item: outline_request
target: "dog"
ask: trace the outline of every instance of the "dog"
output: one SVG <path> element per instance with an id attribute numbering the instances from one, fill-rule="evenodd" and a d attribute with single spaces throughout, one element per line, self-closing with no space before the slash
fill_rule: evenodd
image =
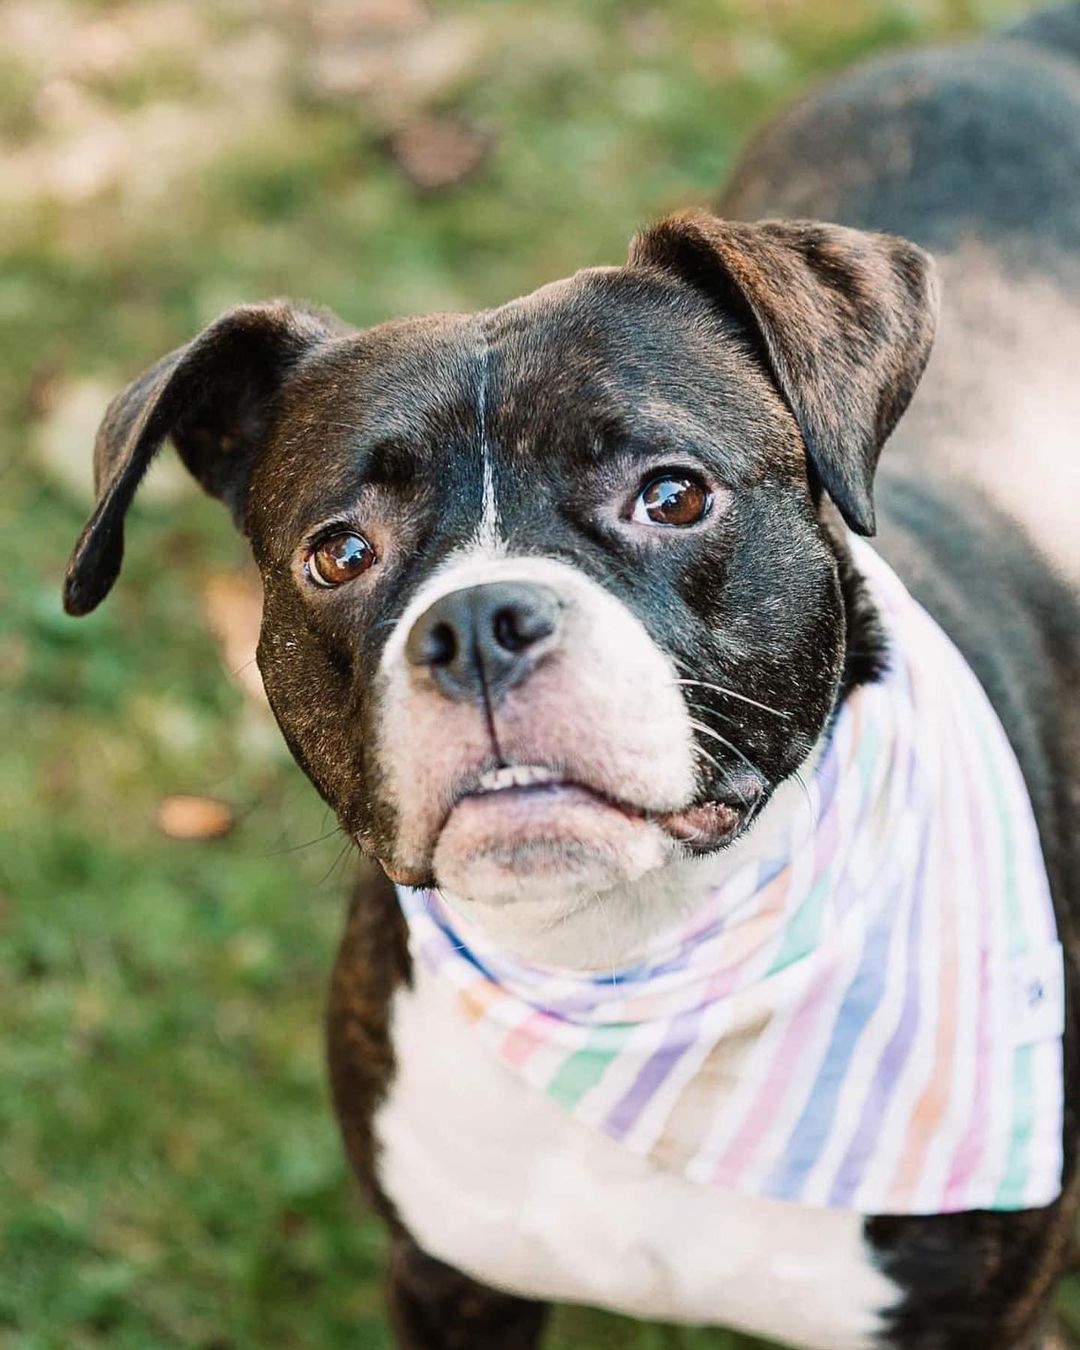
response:
<path id="1" fill-rule="evenodd" d="M 645 1318 L 733 1326 L 798 1347 L 1021 1348 L 1045 1344 L 1056 1283 L 1070 1261 L 1077 1192 L 1076 914 L 1080 913 L 1080 455 L 1080 6 L 1070 5 L 987 39 L 880 59 L 807 96 L 755 139 L 715 213 L 672 216 L 635 237 L 625 265 L 590 269 L 491 311 L 396 321 L 359 333 L 325 311 L 279 301 L 235 308 L 139 378 L 110 404 L 95 449 L 98 502 L 71 558 L 64 604 L 79 615 L 102 601 L 121 569 L 124 516 L 152 456 L 166 438 L 249 539 L 265 585 L 258 668 L 291 753 L 378 869 L 361 874 L 333 978 L 327 1025 L 332 1086 L 348 1156 L 391 1230 L 389 1314 L 402 1347 L 538 1348 L 551 1301 L 589 1302 Z M 997 1107 L 970 1117 L 984 1057 L 1005 1096 L 1023 1122 L 1003 1136 Z M 993 926 L 1022 891 L 1032 938 L 1018 965 Z M 797 947 L 762 978 L 743 969 L 781 940 Z M 616 1124 L 630 1083 L 647 1086 L 638 1115 Z M 899 1030 L 912 995 L 910 1046 Z"/>

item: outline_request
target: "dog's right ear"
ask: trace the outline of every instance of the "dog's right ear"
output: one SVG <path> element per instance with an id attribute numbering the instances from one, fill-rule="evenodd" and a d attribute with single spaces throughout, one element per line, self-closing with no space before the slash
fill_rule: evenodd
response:
<path id="1" fill-rule="evenodd" d="M 348 331 L 334 316 L 279 300 L 230 310 L 190 342 L 160 360 L 111 401 L 98 432 L 93 458 L 97 504 L 72 553 L 62 593 L 66 612 L 80 616 L 93 610 L 110 591 L 122 565 L 124 519 L 139 484 L 160 444 L 169 436 L 190 472 L 210 494 L 224 501 L 243 530 L 248 478 L 273 420 L 279 392 L 298 362 L 316 346 Z"/>

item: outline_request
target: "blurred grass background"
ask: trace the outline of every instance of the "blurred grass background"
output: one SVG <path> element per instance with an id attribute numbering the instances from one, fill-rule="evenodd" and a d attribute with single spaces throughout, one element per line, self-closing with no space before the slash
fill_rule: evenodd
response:
<path id="1" fill-rule="evenodd" d="M 1008 0 L 561 0 L 544 5 L 490 0 L 142 0 L 133 4 L 7 0 L 0 7 L 0 524 L 0 1212 L 0 1344 L 27 1350 L 170 1347 L 228 1350 L 389 1346 L 379 1306 L 380 1233 L 351 1193 L 326 1097 L 321 1056 L 321 1004 L 351 865 L 322 807 L 285 754 L 247 665 L 258 606 L 240 544 L 217 505 L 201 499 L 165 455 L 132 513 L 126 571 L 105 608 L 79 623 L 62 617 L 57 597 L 64 561 L 87 510 L 92 432 L 111 392 L 233 302 L 283 293 L 329 305 L 359 325 L 404 312 L 489 305 L 582 265 L 619 260 L 635 226 L 675 206 L 710 200 L 749 129 L 786 97 L 871 49 L 971 31 L 1030 7 Z M 562 1314 L 552 1343 L 560 1350 L 746 1346 L 734 1336 L 635 1328 L 593 1313 Z M 178 842 L 162 829 L 161 800 L 179 792 L 220 800 L 227 835 Z M 1068 1290 L 1062 1313 L 1080 1327 L 1080 1294 Z"/>

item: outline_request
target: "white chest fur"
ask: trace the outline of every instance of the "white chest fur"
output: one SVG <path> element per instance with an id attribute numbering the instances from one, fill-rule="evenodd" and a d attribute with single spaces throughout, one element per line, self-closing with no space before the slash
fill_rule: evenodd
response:
<path id="1" fill-rule="evenodd" d="M 514 1076 L 470 1030 L 441 984 L 417 964 L 415 989 L 397 994 L 392 1017 L 398 1073 L 376 1124 L 382 1185 L 412 1235 L 426 1251 L 486 1283 L 527 1296 L 604 1307 L 649 1320 L 732 1326 L 801 1347 L 844 1350 L 873 1345 L 881 1314 L 897 1300 L 897 1288 L 872 1264 L 859 1215 L 746 1198 L 667 1175 L 576 1120 Z"/>

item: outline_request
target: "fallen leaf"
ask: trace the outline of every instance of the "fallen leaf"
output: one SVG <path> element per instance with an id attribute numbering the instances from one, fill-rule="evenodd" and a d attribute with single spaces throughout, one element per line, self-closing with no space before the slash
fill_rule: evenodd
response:
<path id="1" fill-rule="evenodd" d="M 230 832 L 236 822 L 232 808 L 220 800 L 194 795 L 176 794 L 163 798 L 159 806 L 157 818 L 158 827 L 168 838 L 181 841 L 204 840 L 223 837 Z"/>
<path id="2" fill-rule="evenodd" d="M 391 152 L 409 182 L 421 191 L 439 191 L 459 185 L 481 165 L 489 147 L 489 139 L 465 124 L 448 119 L 424 118 L 407 124 L 394 133 L 390 140 Z"/>

